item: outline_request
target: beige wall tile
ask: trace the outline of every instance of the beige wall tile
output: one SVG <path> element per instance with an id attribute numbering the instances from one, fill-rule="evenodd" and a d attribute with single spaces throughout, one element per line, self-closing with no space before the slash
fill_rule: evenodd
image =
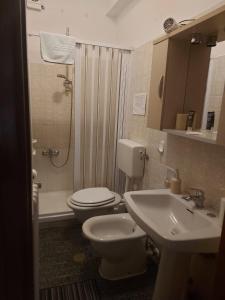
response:
<path id="1" fill-rule="evenodd" d="M 31 99 L 32 129 L 32 137 L 38 140 L 36 145 L 37 153 L 33 160 L 33 166 L 38 172 L 38 179 L 42 184 L 42 191 L 67 190 L 73 189 L 73 146 L 71 149 L 69 163 L 64 167 L 59 169 L 52 166 L 48 158 L 42 156 L 42 151 L 49 148 L 59 149 L 60 153 L 59 157 L 53 159 L 57 165 L 61 165 L 65 161 L 68 148 L 69 140 L 71 101 L 71 95 L 66 95 L 63 83 L 63 79 L 57 78 L 57 74 L 66 74 L 66 67 L 61 65 L 51 64 L 30 64 Z M 72 81 L 73 79 L 73 68 L 69 66 L 69 76 Z"/>
<path id="2" fill-rule="evenodd" d="M 218 209 L 221 196 L 224 195 L 225 181 L 225 148 L 213 145 L 198 142 L 183 138 L 171 136 L 159 131 L 146 128 L 146 117 L 132 115 L 132 104 L 135 93 L 144 92 L 148 95 L 151 71 L 152 43 L 147 43 L 133 53 L 132 76 L 131 74 L 130 102 L 128 112 L 126 127 L 127 136 L 128 138 L 142 143 L 146 146 L 150 159 L 146 164 L 145 173 L 142 183 L 142 189 L 155 188 L 162 188 L 167 171 L 166 165 L 179 169 L 182 181 L 182 189 L 185 190 L 191 187 L 201 188 L 206 192 L 206 205 Z M 161 140 L 165 140 L 165 151 L 161 156 L 157 149 Z M 220 83 L 214 90 L 216 94 L 221 92 L 221 86 Z M 215 100 L 215 107 L 218 104 Z M 219 72 L 218 66 L 216 71 Z"/>

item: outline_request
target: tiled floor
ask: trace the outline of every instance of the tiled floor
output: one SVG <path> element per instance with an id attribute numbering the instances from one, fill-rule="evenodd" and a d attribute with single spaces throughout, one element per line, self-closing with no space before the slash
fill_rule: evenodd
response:
<path id="1" fill-rule="evenodd" d="M 81 225 L 71 221 L 63 224 L 57 223 L 51 223 L 50 227 L 46 226 L 47 228 L 40 229 L 40 288 L 42 289 L 70 284 L 78 282 L 83 282 L 87 280 L 95 280 L 102 299 L 112 300 L 116 299 L 125 300 L 131 299 L 136 300 L 142 300 L 146 299 L 150 300 L 152 296 L 157 269 L 157 266 L 152 262 L 150 262 L 146 274 L 128 279 L 113 282 L 102 279 L 99 275 L 98 272 L 99 257 L 95 254 L 88 240 L 85 239 L 82 235 Z"/>
<path id="2" fill-rule="evenodd" d="M 96 280 L 85 280 L 87 281 L 77 282 L 71 284 L 60 286 L 40 290 L 40 300 L 101 300 L 101 296 L 98 288 Z"/>

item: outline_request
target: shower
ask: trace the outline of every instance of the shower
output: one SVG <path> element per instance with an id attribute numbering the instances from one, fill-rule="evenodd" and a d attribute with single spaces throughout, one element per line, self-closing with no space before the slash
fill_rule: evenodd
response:
<path id="1" fill-rule="evenodd" d="M 116 166 L 117 140 L 123 136 L 124 112 L 126 105 L 126 90 L 129 72 L 130 52 L 123 50 L 105 47 L 82 44 L 76 44 L 75 54 L 77 59 L 74 65 L 32 63 L 30 67 L 31 71 L 32 123 L 33 137 L 38 140 L 37 149 L 37 155 L 33 157 L 33 166 L 37 169 L 38 179 L 42 184 L 39 200 L 39 222 L 47 222 L 51 220 L 59 220 L 73 217 L 73 212 L 67 205 L 67 200 L 74 192 L 85 187 L 106 186 L 112 190 L 122 190 L 122 184 Z"/>
<path id="2" fill-rule="evenodd" d="M 60 78 L 64 79 L 64 81 L 63 86 L 64 84 L 66 94 L 70 93 L 71 91 L 72 93 L 72 82 L 73 81 L 69 80 L 68 76 L 66 76 L 62 74 L 57 74 L 57 77 Z"/>
<path id="3" fill-rule="evenodd" d="M 47 150 L 42 151 L 42 155 L 48 157 L 52 165 L 56 168 L 61 168 L 65 166 L 68 163 L 69 159 L 70 151 L 71 147 L 72 127 L 73 106 L 73 84 L 71 80 L 69 80 L 68 70 L 68 66 L 66 70 L 67 75 L 59 74 L 57 74 L 57 78 L 61 78 L 64 79 L 63 85 L 65 89 L 65 94 L 68 95 L 70 94 L 70 112 L 69 125 L 68 144 L 67 152 L 65 161 L 61 164 L 59 165 L 54 162 L 54 157 L 58 157 L 60 155 L 60 151 L 59 150 L 50 148 Z"/>

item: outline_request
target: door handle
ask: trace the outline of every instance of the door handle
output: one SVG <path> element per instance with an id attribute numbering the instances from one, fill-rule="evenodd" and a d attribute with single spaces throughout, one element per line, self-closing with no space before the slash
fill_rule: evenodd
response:
<path id="1" fill-rule="evenodd" d="M 163 95 L 164 81 L 164 77 L 162 74 L 159 84 L 158 91 L 158 95 L 160 99 L 161 99 Z"/>

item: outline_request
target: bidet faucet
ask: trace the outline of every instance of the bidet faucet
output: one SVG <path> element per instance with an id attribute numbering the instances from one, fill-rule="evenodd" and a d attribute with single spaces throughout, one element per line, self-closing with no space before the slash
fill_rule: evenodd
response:
<path id="1" fill-rule="evenodd" d="M 195 207 L 200 209 L 204 208 L 205 195 L 203 190 L 196 188 L 190 188 L 190 192 L 188 198 L 185 199 L 187 200 L 191 200 L 195 203 Z"/>

